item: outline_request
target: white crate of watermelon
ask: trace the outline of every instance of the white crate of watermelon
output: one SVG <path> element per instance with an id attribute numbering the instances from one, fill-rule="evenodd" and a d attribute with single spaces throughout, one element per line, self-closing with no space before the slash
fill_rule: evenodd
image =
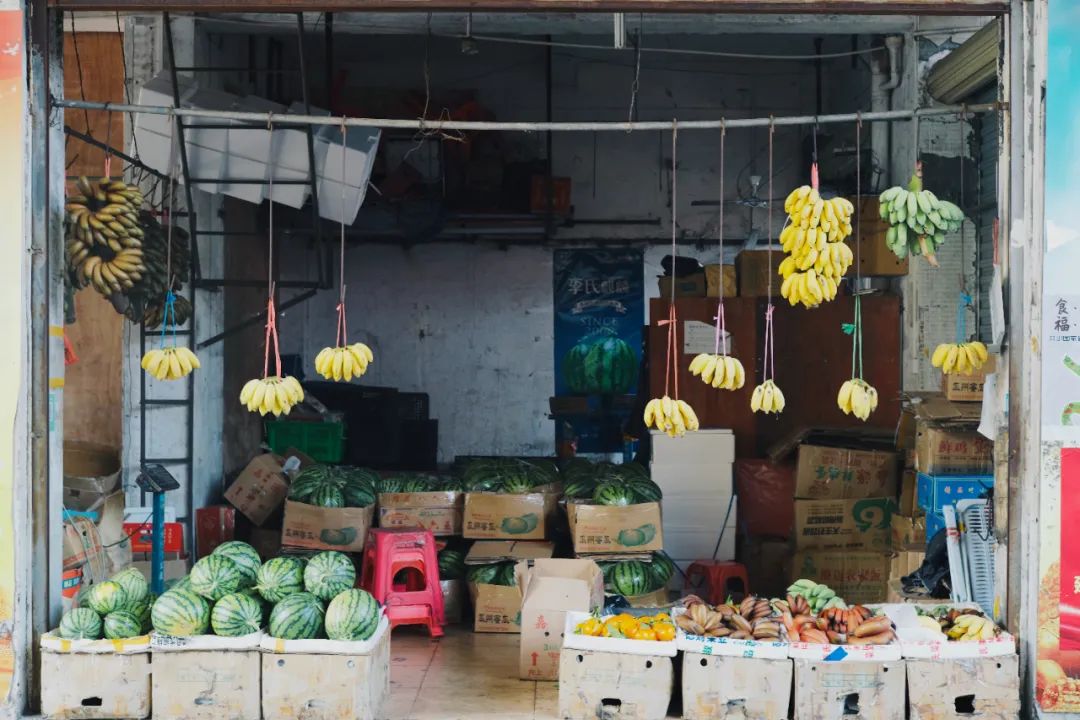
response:
<path id="1" fill-rule="evenodd" d="M 648 616 L 626 614 L 597 616 L 586 612 L 568 612 L 565 620 L 563 644 L 564 649 L 587 650 L 614 653 L 673 657 L 678 653 L 674 626 L 664 613 Z M 648 625 L 649 633 L 642 629 Z"/>

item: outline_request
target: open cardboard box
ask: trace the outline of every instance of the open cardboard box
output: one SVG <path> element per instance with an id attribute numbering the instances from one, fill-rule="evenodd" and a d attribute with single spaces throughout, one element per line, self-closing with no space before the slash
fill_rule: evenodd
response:
<path id="1" fill-rule="evenodd" d="M 519 662 L 519 677 L 526 680 L 558 680 L 560 656 L 564 638 L 565 617 L 569 611 L 589 612 L 602 606 L 604 600 L 603 575 L 598 565 L 590 559 L 560 559 L 538 558 L 533 566 L 520 574 L 517 580 L 522 590 L 521 635 Z"/>
<path id="2" fill-rule="evenodd" d="M 474 632 L 518 633 L 521 629 L 522 577 L 531 563 L 539 559 L 550 558 L 554 552 L 554 544 L 547 542 L 479 541 L 474 543 L 465 560 L 466 565 L 481 565 L 507 561 L 516 562 L 515 575 L 518 579 L 518 584 L 514 586 L 469 583 L 469 590 L 474 608 Z"/>
<path id="3" fill-rule="evenodd" d="M 419 528 L 429 530 L 436 536 L 457 535 L 462 532 L 464 494 L 452 491 L 439 491 L 435 492 L 380 493 L 378 498 L 379 528 Z"/>

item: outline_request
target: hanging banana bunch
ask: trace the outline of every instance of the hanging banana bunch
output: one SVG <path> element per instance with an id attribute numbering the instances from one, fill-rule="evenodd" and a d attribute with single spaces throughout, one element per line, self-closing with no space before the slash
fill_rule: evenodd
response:
<path id="1" fill-rule="evenodd" d="M 65 250 L 71 278 L 77 289 L 91 285 L 106 298 L 121 293 L 134 287 L 145 271 L 142 246 L 144 233 L 140 219 L 140 207 L 144 201 L 139 187 L 106 177 L 92 180 L 82 176 L 76 182 L 77 194 L 67 196 L 65 208 Z"/>
<path id="2" fill-rule="evenodd" d="M 923 188 L 921 162 L 906 188 L 899 186 L 890 187 L 881 194 L 879 208 L 880 216 L 890 224 L 886 232 L 886 245 L 900 260 L 910 255 L 924 255 L 933 267 L 939 266 L 934 252 L 945 243 L 945 233 L 955 232 L 960 229 L 965 218 L 963 212 L 953 203 L 940 199 L 929 190 Z"/>
<path id="3" fill-rule="evenodd" d="M 954 374 L 968 374 L 979 370 L 988 359 L 988 350 L 982 342 L 974 341 L 972 342 L 939 344 L 932 355 L 931 361 L 933 366 L 940 368 L 945 375 Z"/>
<path id="4" fill-rule="evenodd" d="M 328 380 L 348 382 L 363 375 L 373 360 L 373 354 L 371 350 L 366 344 L 358 342 L 350 345 L 323 348 L 315 359 L 315 367 L 317 372 Z"/>

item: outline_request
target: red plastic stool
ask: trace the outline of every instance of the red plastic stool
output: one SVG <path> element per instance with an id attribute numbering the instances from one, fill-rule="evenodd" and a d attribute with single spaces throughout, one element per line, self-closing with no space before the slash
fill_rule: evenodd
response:
<path id="1" fill-rule="evenodd" d="M 695 561 L 687 568 L 685 584 L 686 589 L 696 588 L 699 582 L 704 581 L 703 589 L 708 595 L 706 599 L 711 605 L 718 605 L 725 602 L 729 593 L 728 585 L 733 579 L 741 582 L 743 594 L 749 594 L 750 590 L 747 571 L 743 564 L 732 561 Z"/>
<path id="2" fill-rule="evenodd" d="M 426 625 L 432 637 L 442 637 L 445 620 L 444 601 L 440 585 L 435 541 L 431 531 L 395 529 L 371 529 L 366 539 L 362 563 L 361 586 L 383 604 L 392 628 L 399 625 L 414 624 Z M 395 577 L 403 570 L 410 570 L 404 581 L 395 583 Z"/>

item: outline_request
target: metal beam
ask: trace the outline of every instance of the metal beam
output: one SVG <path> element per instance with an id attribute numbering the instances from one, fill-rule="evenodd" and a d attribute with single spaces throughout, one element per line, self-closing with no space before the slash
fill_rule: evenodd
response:
<path id="1" fill-rule="evenodd" d="M 1008 111 L 1009 103 L 990 103 L 966 106 L 945 106 L 908 110 L 856 113 L 684 121 L 596 122 L 516 122 L 362 118 L 232 111 L 224 111 L 129 104 L 120 104 L 64 99 L 55 104 L 65 108 L 209 118 L 263 123 L 271 125 L 281 119 L 293 124 L 400 129 L 434 131 L 450 131 L 591 132 L 668 131 L 675 125 L 680 130 L 712 130 L 775 126 L 816 125 L 857 122 L 909 121 L 914 117 L 923 118 L 927 117 Z"/>

